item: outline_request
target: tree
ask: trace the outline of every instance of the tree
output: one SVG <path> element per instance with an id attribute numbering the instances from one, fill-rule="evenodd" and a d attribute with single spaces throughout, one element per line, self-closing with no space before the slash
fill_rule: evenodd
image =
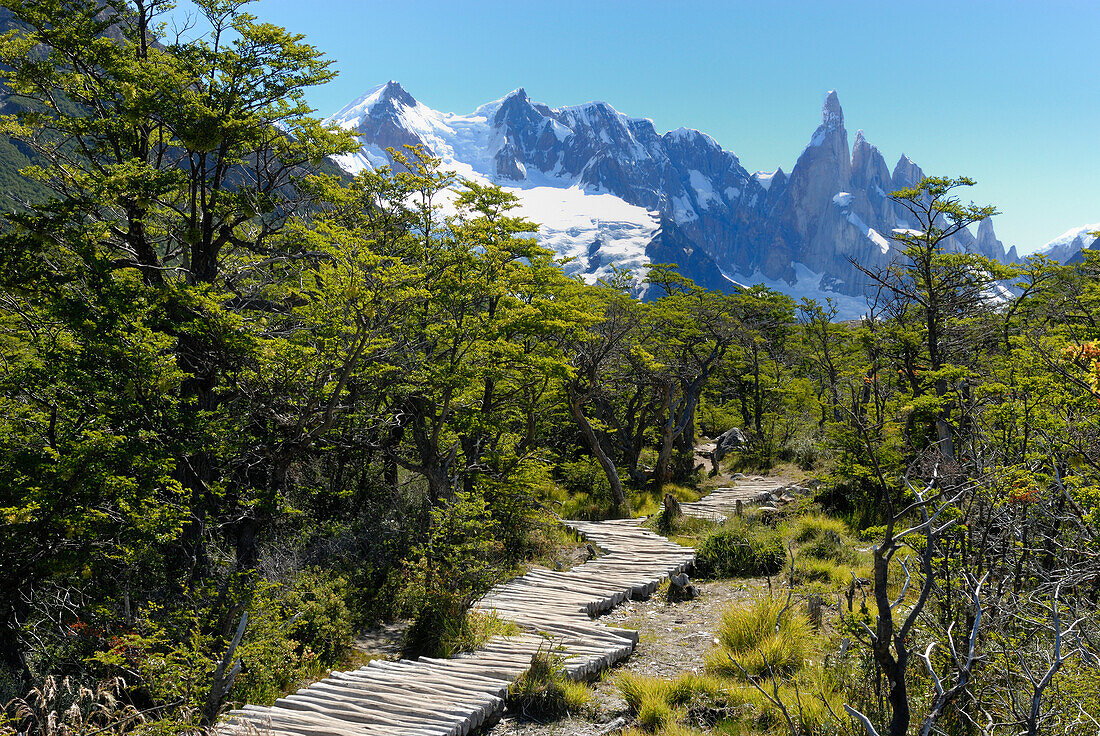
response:
<path id="1" fill-rule="evenodd" d="M 658 395 L 658 455 L 652 475 L 652 484 L 658 490 L 674 476 L 685 478 L 694 466 L 695 415 L 702 390 L 732 343 L 734 326 L 729 296 L 702 289 L 668 267 L 654 266 L 647 276 L 647 281 L 660 287 L 664 294 L 647 309 L 646 317 L 651 329 L 648 342 L 635 360 L 646 372 Z M 679 462 L 673 467 L 673 452 L 679 450 Z"/>
<path id="2" fill-rule="evenodd" d="M 0 250 L 5 280 L 4 323 L 22 351 L 12 359 L 26 383 L 5 382 L 5 421 L 17 425 L 27 454 L 8 467 L 6 517 L 27 520 L 49 507 L 40 529 L 56 539 L 10 571 L 3 590 L 25 597 L 43 575 L 71 571 L 71 562 L 97 549 L 110 558 L 135 555 L 135 535 L 166 555 L 154 570 L 182 586 L 203 576 L 212 521 L 244 538 L 254 535 L 253 525 L 236 523 L 279 478 L 278 463 L 261 472 L 241 473 L 239 378 L 269 357 L 264 330 L 292 307 L 272 285 L 288 274 L 287 264 L 321 257 L 280 236 L 288 222 L 313 205 L 309 191 L 295 185 L 304 168 L 354 147 L 347 134 L 325 128 L 303 101 L 303 90 L 333 77 L 327 62 L 298 36 L 255 20 L 237 0 L 200 0 L 197 5 L 211 31 L 195 38 L 167 40 L 159 19 L 172 5 L 164 0 L 108 0 L 102 3 L 13 0 L 7 5 L 22 25 L 0 41 L 4 80 L 23 108 L 2 122 L 3 132 L 27 145 L 45 163 L 26 172 L 51 190 L 52 199 L 10 217 Z M 5 595 L 2 614 L 7 642 L 18 636 L 18 604 Z M 42 485 L 47 457 L 60 471 L 56 483 Z M 100 468 L 98 486 L 84 468 L 94 456 Z M 238 547 L 246 565 L 255 558 L 248 542 Z M 271 458 L 301 443 L 263 450 Z M 37 407 L 35 417 L 20 409 L 30 402 Z M 72 492 L 73 474 L 86 484 Z M 2 647 L 9 658 L 20 647 Z"/>
<path id="3" fill-rule="evenodd" d="M 596 458 L 608 480 L 614 506 L 618 509 L 623 508 L 626 498 L 619 472 L 612 454 L 604 445 L 593 422 L 585 411 L 591 402 L 600 402 L 606 416 L 610 403 L 608 395 L 615 380 L 614 374 L 623 371 L 629 364 L 629 355 L 638 337 L 642 311 L 640 304 L 631 299 L 628 293 L 629 273 L 615 272 L 611 279 L 596 286 L 594 310 L 601 320 L 588 331 L 567 342 L 566 350 L 571 355 L 572 373 L 565 383 L 565 394 L 570 414 L 580 430 L 588 451 Z"/>
<path id="4" fill-rule="evenodd" d="M 989 259 L 971 254 L 945 252 L 950 238 L 970 225 L 997 214 L 995 207 L 964 204 L 952 193 L 960 187 L 973 186 L 976 182 L 966 177 L 954 178 L 926 177 L 917 186 L 900 190 L 891 195 L 893 200 L 910 212 L 919 225 L 915 230 L 894 231 L 894 237 L 902 246 L 901 257 L 885 269 L 877 270 L 852 262 L 891 297 L 894 317 L 902 317 L 912 308 L 920 314 L 921 346 L 928 363 L 920 381 L 914 378 L 915 394 L 920 397 L 929 386 L 935 393 L 934 417 L 936 444 L 945 459 L 955 460 L 958 425 L 952 423 L 949 387 L 963 375 L 950 362 L 963 349 L 956 326 L 993 297 L 993 287 L 998 280 L 1009 278 L 1016 272 Z"/>

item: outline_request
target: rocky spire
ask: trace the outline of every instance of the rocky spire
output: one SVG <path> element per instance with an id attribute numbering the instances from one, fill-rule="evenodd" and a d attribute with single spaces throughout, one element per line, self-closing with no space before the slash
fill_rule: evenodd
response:
<path id="1" fill-rule="evenodd" d="M 869 195 L 884 196 L 891 191 L 891 175 L 883 157 L 877 148 L 866 141 L 863 131 L 858 130 L 853 145 L 851 172 L 852 189 L 867 189 Z"/>
<path id="2" fill-rule="evenodd" d="M 1015 259 L 1014 254 L 1007 254 L 1003 244 L 996 236 L 991 218 L 985 218 L 978 224 L 975 251 L 981 255 L 1002 262 L 1010 262 Z"/>
<path id="3" fill-rule="evenodd" d="M 895 190 L 915 186 L 924 178 L 924 172 L 906 155 L 903 153 L 894 169 L 892 176 L 892 185 Z"/>
<path id="4" fill-rule="evenodd" d="M 844 125 L 844 118 L 842 109 L 839 102 L 838 96 L 835 90 L 828 91 L 823 105 L 822 118 L 822 125 L 830 129 L 843 129 Z"/>

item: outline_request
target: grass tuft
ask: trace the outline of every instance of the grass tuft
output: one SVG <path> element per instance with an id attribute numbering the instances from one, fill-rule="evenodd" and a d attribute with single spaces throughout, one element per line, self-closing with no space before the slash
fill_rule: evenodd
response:
<path id="1" fill-rule="evenodd" d="M 746 606 L 732 607 L 724 613 L 717 632 L 720 646 L 708 655 L 706 661 L 708 671 L 728 677 L 744 678 L 742 668 L 753 678 L 766 674 L 770 666 L 775 673 L 790 673 L 800 669 L 814 648 L 814 636 L 812 628 L 806 617 L 792 608 L 784 612 L 785 600 L 764 596 Z"/>
<path id="2" fill-rule="evenodd" d="M 596 701 L 594 692 L 585 684 L 569 680 L 565 675 L 562 659 L 548 642 L 545 648 L 540 647 L 532 657 L 530 667 L 510 686 L 508 700 L 509 708 L 527 717 L 543 720 L 557 719 L 570 715 L 594 715 Z"/>
<path id="3" fill-rule="evenodd" d="M 785 566 L 787 554 L 781 535 L 772 528 L 735 519 L 724 524 L 706 537 L 698 548 L 694 569 L 701 576 L 710 578 L 755 576 L 776 574 Z"/>

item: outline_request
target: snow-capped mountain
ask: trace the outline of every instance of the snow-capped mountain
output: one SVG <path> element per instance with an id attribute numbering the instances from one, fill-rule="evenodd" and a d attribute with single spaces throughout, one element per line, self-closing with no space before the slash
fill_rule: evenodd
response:
<path id="1" fill-rule="evenodd" d="M 1068 263 L 1072 261 L 1079 260 L 1081 251 L 1088 249 L 1100 249 L 1100 239 L 1090 233 L 1100 231 L 1100 222 L 1071 229 L 1047 243 L 1036 251 L 1036 255 L 1044 255 L 1060 263 Z"/>
<path id="2" fill-rule="evenodd" d="M 862 312 L 867 280 L 849 259 L 868 266 L 884 266 L 897 251 L 891 233 L 916 225 L 909 213 L 889 199 L 888 192 L 918 183 L 924 173 L 904 155 L 891 173 L 881 153 L 858 132 L 851 150 L 837 93 L 827 93 L 820 124 L 789 174 L 782 171 L 748 173 L 733 153 L 702 132 L 682 128 L 660 135 L 650 120 L 626 117 L 603 101 L 553 109 L 531 100 L 522 88 L 467 115 L 438 112 L 420 103 L 393 81 L 372 89 L 336 113 L 330 120 L 356 133 L 363 149 L 337 161 L 349 173 L 390 163 L 386 148 L 420 143 L 443 161 L 444 167 L 476 181 L 497 183 L 520 197 L 522 214 L 540 224 L 539 241 L 574 260 L 566 267 L 592 281 L 606 274 L 612 264 L 633 270 L 639 277 L 651 263 L 676 263 L 681 271 L 706 287 L 730 289 L 738 284 L 763 283 L 796 296 L 837 299 L 842 315 L 853 316 Z M 963 230 L 951 246 L 1003 260 L 1015 260 L 1015 250 L 1007 253 L 987 220 L 975 235 Z"/>

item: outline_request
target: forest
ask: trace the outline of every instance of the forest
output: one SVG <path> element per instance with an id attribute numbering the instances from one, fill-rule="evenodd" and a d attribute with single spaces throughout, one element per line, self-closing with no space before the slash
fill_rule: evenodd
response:
<path id="1" fill-rule="evenodd" d="M 663 696 L 686 713 L 739 714 L 744 732 L 907 734 L 1097 733 L 1100 703 L 1100 253 L 1064 266 L 1040 257 L 1012 266 L 940 247 L 951 234 L 997 212 L 965 200 L 969 179 L 932 177 L 894 195 L 924 226 L 898 236 L 898 258 L 888 270 L 867 270 L 867 316 L 840 323 L 831 307 L 758 286 L 725 294 L 700 288 L 667 265 L 590 284 L 566 275 L 506 191 L 462 180 L 421 148 L 393 150 L 394 165 L 346 177 L 325 161 L 356 146 L 347 132 L 325 126 L 305 101 L 305 91 L 334 77 L 333 65 L 299 35 L 256 19 L 239 0 L 198 0 L 204 31 L 173 28 L 165 0 L 2 0 L 19 24 L 0 39 L 6 99 L 0 131 L 29 155 L 23 174 L 49 195 L 8 204 L 0 239 L 0 734 L 191 733 L 210 726 L 231 704 L 267 702 L 354 658 L 353 636 L 381 622 L 407 618 L 406 654 L 446 654 L 476 645 L 502 624 L 467 611 L 493 585 L 576 544 L 556 520 L 654 516 L 665 495 L 693 501 L 707 486 L 695 445 L 737 426 L 747 441 L 723 461 L 726 469 L 810 477 L 814 493 L 780 520 L 664 532 L 699 535 L 699 549 L 752 545 L 784 523 L 809 530 L 764 566 L 797 596 L 818 592 L 835 611 L 813 667 L 775 655 Z M 699 725 L 659 717 L 638 727 L 671 735 Z M 703 575 L 760 574 L 730 557 Z M 810 559 L 813 539 L 856 551 Z M 644 701 L 649 683 L 624 683 L 627 703 Z M 761 617 L 801 626 L 765 601 Z"/>

